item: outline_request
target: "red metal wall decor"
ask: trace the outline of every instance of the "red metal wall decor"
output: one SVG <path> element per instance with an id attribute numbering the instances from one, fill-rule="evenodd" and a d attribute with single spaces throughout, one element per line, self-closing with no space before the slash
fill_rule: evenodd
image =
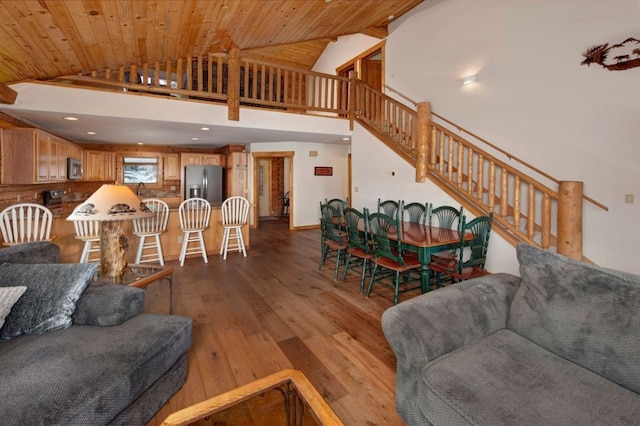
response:
<path id="1" fill-rule="evenodd" d="M 582 55 L 585 59 L 580 64 L 589 66 L 593 63 L 596 63 L 611 71 L 616 70 L 623 70 L 640 66 L 640 40 L 630 37 L 625 40 L 621 43 L 609 46 L 609 43 L 589 47 Z M 613 62 L 606 63 L 611 54 Z"/>
<path id="2" fill-rule="evenodd" d="M 332 176 L 333 174 L 333 168 L 331 167 L 314 167 L 314 175 L 317 176 Z"/>

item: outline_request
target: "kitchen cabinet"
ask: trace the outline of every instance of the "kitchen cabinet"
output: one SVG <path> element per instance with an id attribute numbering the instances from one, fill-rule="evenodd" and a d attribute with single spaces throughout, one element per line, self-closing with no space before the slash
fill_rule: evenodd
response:
<path id="1" fill-rule="evenodd" d="M 181 153 L 181 162 L 183 167 L 189 165 L 224 165 L 224 161 L 225 157 L 224 154 L 217 154 L 195 153 Z"/>
<path id="2" fill-rule="evenodd" d="M 2 130 L 2 173 L 0 179 L 3 184 L 26 184 L 66 181 L 66 160 L 68 151 L 74 144 L 43 131 L 31 128 L 8 128 Z"/>
<path id="3" fill-rule="evenodd" d="M 116 166 L 115 163 L 115 153 L 111 152 L 84 150 L 83 173 L 83 179 L 89 181 L 115 181 Z"/>
<path id="4" fill-rule="evenodd" d="M 180 154 L 166 154 L 164 157 L 163 170 L 163 174 L 164 180 L 181 180 L 181 173 Z"/>
<path id="5" fill-rule="evenodd" d="M 230 152 L 227 156 L 226 172 L 227 174 L 227 197 L 236 196 L 241 196 L 246 198 L 248 193 L 248 153 L 244 152 Z"/>

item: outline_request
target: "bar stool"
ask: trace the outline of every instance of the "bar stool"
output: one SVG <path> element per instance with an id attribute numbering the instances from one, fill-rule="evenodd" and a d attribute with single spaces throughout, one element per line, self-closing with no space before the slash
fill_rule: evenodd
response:
<path id="1" fill-rule="evenodd" d="M 0 230 L 2 234 L 3 241 L 3 245 L 8 246 L 35 241 L 50 241 L 53 239 L 50 234 L 53 219 L 52 213 L 48 208 L 38 204 L 32 203 L 21 203 L 6 208 L 0 212 Z"/>
<path id="2" fill-rule="evenodd" d="M 100 221 L 96 220 L 94 221 L 88 220 L 90 221 L 73 221 L 76 234 L 75 238 L 84 242 L 84 244 L 79 263 L 100 262 Z M 92 257 L 91 253 L 98 253 L 98 257 Z"/>
<path id="3" fill-rule="evenodd" d="M 141 201 L 156 215 L 149 217 L 134 219 L 133 223 L 134 233 L 140 239 L 135 260 L 136 264 L 152 262 L 158 262 L 164 267 L 163 253 L 161 244 L 160 235 L 166 231 L 169 213 L 169 207 L 164 201 L 157 199 L 145 199 Z M 153 250 L 145 254 L 144 250 Z M 152 239 L 152 241 L 146 241 L 147 238 Z"/>
<path id="4" fill-rule="evenodd" d="M 184 266 L 184 261 L 187 255 L 196 254 L 201 253 L 205 263 L 208 263 L 208 259 L 204 240 L 203 233 L 209 226 L 211 207 L 210 203 L 206 199 L 198 198 L 191 198 L 182 202 L 179 207 L 179 216 L 181 229 L 184 234 L 180 256 L 180 266 Z M 199 247 L 188 247 L 191 242 L 197 242 Z"/>
<path id="5" fill-rule="evenodd" d="M 221 206 L 222 216 L 222 224 L 224 231 L 220 252 L 223 256 L 223 260 L 226 260 L 228 251 L 241 251 L 246 258 L 246 251 L 242 234 L 242 226 L 246 225 L 249 207 L 249 201 L 241 196 L 234 196 L 226 199 Z M 231 240 L 235 242 L 230 244 Z"/>

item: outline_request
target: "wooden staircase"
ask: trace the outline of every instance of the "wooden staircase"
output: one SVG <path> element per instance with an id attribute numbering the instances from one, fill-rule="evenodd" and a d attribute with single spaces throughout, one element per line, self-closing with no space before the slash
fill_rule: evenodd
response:
<path id="1" fill-rule="evenodd" d="M 301 114 L 319 114 L 359 123 L 415 168 L 417 181 L 424 182 L 427 177 L 475 216 L 494 213 L 494 230 L 514 245 L 522 241 L 547 249 L 557 248 L 559 252 L 573 258 L 582 258 L 582 202 L 583 198 L 606 210 L 605 206 L 583 195 L 581 182 L 561 182 L 433 112 L 427 102 L 418 103 L 411 101 L 416 108 L 411 108 L 356 79 L 313 72 L 245 58 L 236 49 L 226 53 L 210 54 L 206 56 L 169 60 L 152 64 L 136 64 L 114 70 L 97 70 L 82 76 L 58 77 L 57 84 L 87 85 L 124 92 L 129 91 L 174 97 L 183 100 L 211 101 L 228 104 L 229 120 L 240 120 L 240 105 L 274 109 Z"/>
<path id="2" fill-rule="evenodd" d="M 574 258 L 582 258 L 581 248 L 582 228 L 582 197 L 606 210 L 605 206 L 583 195 L 581 182 L 562 182 L 527 164 L 431 111 L 428 103 L 416 103 L 417 110 L 412 109 L 392 98 L 358 81 L 355 85 L 355 107 L 353 119 L 375 135 L 416 169 L 416 180 L 421 181 L 428 178 L 476 216 L 494 212 L 494 229 L 512 245 L 522 242 L 553 250 L 559 248 L 561 253 Z M 460 135 L 464 132 L 477 139 L 481 143 L 473 143 Z M 562 236 L 565 246 L 558 247 L 558 235 Z M 484 144 L 495 152 L 480 148 L 479 144 Z M 517 161 L 522 168 L 512 165 Z"/>

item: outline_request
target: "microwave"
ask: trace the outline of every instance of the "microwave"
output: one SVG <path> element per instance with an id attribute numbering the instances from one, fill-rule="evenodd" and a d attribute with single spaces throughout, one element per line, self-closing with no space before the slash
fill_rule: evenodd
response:
<path id="1" fill-rule="evenodd" d="M 82 178 L 82 164 L 80 160 L 73 158 L 69 157 L 67 160 L 67 178 L 71 180 L 76 180 Z"/>

